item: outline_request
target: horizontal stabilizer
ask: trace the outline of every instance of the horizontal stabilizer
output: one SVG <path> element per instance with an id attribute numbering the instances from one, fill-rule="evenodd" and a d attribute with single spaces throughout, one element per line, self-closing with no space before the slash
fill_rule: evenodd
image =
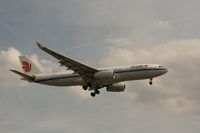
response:
<path id="1" fill-rule="evenodd" d="M 35 79 L 35 77 L 34 76 L 30 76 L 21 72 L 14 70 L 9 70 L 23 77 L 22 80 L 26 80 L 30 82 L 34 81 Z"/>

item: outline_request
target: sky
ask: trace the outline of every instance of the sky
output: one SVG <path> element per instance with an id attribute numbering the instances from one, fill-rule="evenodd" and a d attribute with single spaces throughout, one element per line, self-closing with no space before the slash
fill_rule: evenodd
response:
<path id="1" fill-rule="evenodd" d="M 0 0 L 0 108 L 0 132 L 9 133 L 55 133 L 88 133 L 92 132 L 103 133 L 128 133 L 132 132 L 149 133 L 199 133 L 200 129 L 200 91 L 199 87 L 200 79 L 199 72 L 200 60 L 200 9 L 198 0 L 100 0 L 7 0 Z M 119 66 L 148 63 L 154 64 L 161 64 L 167 67 L 169 72 L 163 76 L 153 79 L 153 86 L 148 86 L 148 80 L 126 82 L 126 88 L 124 93 L 114 93 L 106 92 L 105 88 L 101 90 L 101 94 L 92 99 L 89 92 L 85 91 L 80 87 L 55 87 L 36 84 L 30 84 L 21 80 L 18 76 L 10 72 L 9 69 L 13 69 L 22 70 L 18 58 L 19 55 L 27 55 L 45 72 L 56 72 L 65 71 L 64 67 L 60 67 L 56 60 L 36 47 L 36 42 L 40 42 L 48 47 L 60 52 L 67 56 L 93 67 L 106 67 Z"/>

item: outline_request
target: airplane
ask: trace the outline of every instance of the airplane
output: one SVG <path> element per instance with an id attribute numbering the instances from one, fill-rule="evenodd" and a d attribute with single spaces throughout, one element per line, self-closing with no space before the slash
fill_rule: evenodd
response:
<path id="1" fill-rule="evenodd" d="M 18 56 L 22 66 L 23 72 L 15 70 L 9 70 L 19 75 L 23 78 L 20 79 L 30 82 L 54 86 L 81 86 L 85 90 L 91 91 L 91 96 L 94 97 L 100 93 L 100 89 L 105 87 L 108 92 L 123 92 L 125 89 L 125 81 L 149 79 L 149 84 L 151 85 L 153 84 L 152 80 L 156 77 L 160 76 L 168 72 L 168 69 L 161 65 L 153 64 L 145 64 L 128 66 L 124 67 L 110 68 L 105 68 L 97 69 L 74 60 L 63 55 L 53 50 L 46 47 L 39 43 L 36 45 L 42 50 L 57 59 L 61 66 L 66 66 L 67 70 L 71 70 L 74 72 L 70 74 L 66 72 L 59 73 L 47 74 L 41 71 L 39 67 L 34 64 L 28 57 L 24 56 Z"/>

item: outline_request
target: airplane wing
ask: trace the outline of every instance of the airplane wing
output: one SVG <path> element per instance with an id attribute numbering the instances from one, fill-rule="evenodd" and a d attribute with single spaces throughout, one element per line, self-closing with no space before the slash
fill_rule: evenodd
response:
<path id="1" fill-rule="evenodd" d="M 60 66 L 65 66 L 69 69 L 80 75 L 86 82 L 90 81 L 92 77 L 94 74 L 94 73 L 98 72 L 98 70 L 89 66 L 86 65 L 74 60 L 67 57 L 50 49 L 46 47 L 45 47 L 39 43 L 37 43 L 38 47 L 49 54 L 60 61 L 58 62 L 62 65 Z"/>

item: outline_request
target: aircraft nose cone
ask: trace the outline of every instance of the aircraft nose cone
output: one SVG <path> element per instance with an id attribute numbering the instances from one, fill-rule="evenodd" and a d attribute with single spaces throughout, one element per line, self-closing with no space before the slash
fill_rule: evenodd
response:
<path id="1" fill-rule="evenodd" d="M 164 74 L 168 72 L 168 69 L 165 68 L 163 71 L 163 75 Z"/>

